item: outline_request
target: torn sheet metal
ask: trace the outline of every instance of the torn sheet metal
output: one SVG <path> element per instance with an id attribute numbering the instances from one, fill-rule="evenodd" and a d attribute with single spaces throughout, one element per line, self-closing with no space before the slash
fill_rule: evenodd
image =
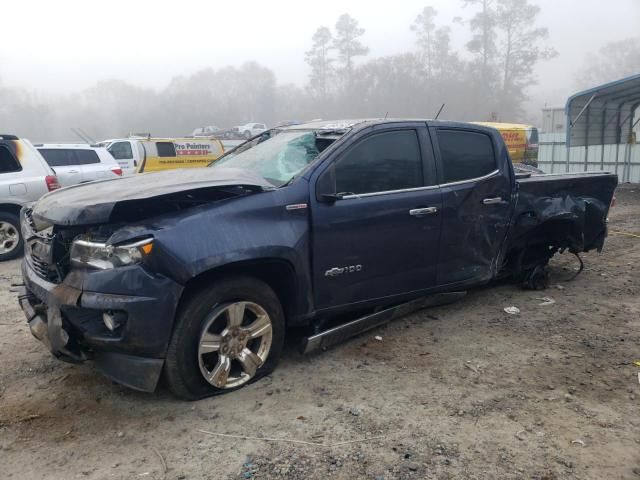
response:
<path id="1" fill-rule="evenodd" d="M 606 220 L 618 177 L 614 174 L 585 175 L 576 174 L 559 176 L 551 175 L 536 175 L 523 179 L 519 179 L 518 201 L 515 212 L 513 229 L 510 236 L 510 244 L 512 248 L 536 242 L 536 230 L 541 233 L 540 241 L 549 240 L 549 231 L 540 227 L 552 225 L 556 221 L 573 226 L 566 231 L 567 236 L 563 238 L 563 245 L 554 245 L 560 248 L 565 248 L 578 252 L 602 248 L 606 234 Z"/>

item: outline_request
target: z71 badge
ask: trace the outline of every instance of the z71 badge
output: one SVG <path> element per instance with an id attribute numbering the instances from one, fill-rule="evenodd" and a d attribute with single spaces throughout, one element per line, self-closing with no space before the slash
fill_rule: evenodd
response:
<path id="1" fill-rule="evenodd" d="M 353 273 L 362 271 L 362 265 L 350 265 L 352 266 L 338 267 L 334 267 L 330 269 L 325 272 L 325 277 L 333 277 L 341 275 L 345 273 Z"/>

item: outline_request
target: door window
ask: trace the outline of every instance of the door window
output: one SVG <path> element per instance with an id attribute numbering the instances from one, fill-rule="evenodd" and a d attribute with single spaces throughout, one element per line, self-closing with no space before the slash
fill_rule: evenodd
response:
<path id="1" fill-rule="evenodd" d="M 22 169 L 20 164 L 8 148 L 4 146 L 0 145 L 0 174 L 21 171 Z"/>
<path id="2" fill-rule="evenodd" d="M 349 151 L 335 165 L 336 193 L 347 193 L 360 194 L 398 190 L 423 186 L 423 171 L 418 138 L 415 130 L 401 130 L 376 134 L 366 138 Z"/>
<path id="3" fill-rule="evenodd" d="M 83 150 L 75 150 L 75 154 L 77 158 L 77 165 L 97 164 L 101 162 L 97 154 L 94 150 Z"/>
<path id="4" fill-rule="evenodd" d="M 463 130 L 454 130 L 438 129 L 437 136 L 442 162 L 442 170 L 443 183 L 448 183 L 481 177 L 496 170 L 496 161 L 491 137 L 483 133 Z"/>
<path id="5" fill-rule="evenodd" d="M 130 142 L 116 142 L 111 145 L 108 150 L 111 154 L 116 160 L 129 160 L 133 158 L 132 148 Z"/>

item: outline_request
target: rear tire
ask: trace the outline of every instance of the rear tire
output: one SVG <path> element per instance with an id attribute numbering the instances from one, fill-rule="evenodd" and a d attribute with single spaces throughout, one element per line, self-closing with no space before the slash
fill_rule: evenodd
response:
<path id="1" fill-rule="evenodd" d="M 250 131 L 245 131 L 244 134 L 244 138 L 248 140 L 248 139 L 252 138 L 250 137 L 252 136 Z"/>
<path id="2" fill-rule="evenodd" d="M 523 288 L 531 290 L 543 290 L 549 287 L 549 275 L 545 267 L 545 266 L 540 265 L 535 267 L 531 271 L 526 272 L 525 277 L 523 284 Z"/>
<path id="3" fill-rule="evenodd" d="M 13 213 L 5 212 L 0 212 L 0 261 L 5 261 L 17 258 L 23 254 L 23 240 L 20 227 L 19 217 Z"/>
<path id="4" fill-rule="evenodd" d="M 163 375 L 169 388 L 177 396 L 186 400 L 195 400 L 236 390 L 272 372 L 280 358 L 284 342 L 285 328 L 284 314 L 277 296 L 267 284 L 253 277 L 233 276 L 216 280 L 188 296 L 179 309 L 173 334 L 168 349 Z"/>

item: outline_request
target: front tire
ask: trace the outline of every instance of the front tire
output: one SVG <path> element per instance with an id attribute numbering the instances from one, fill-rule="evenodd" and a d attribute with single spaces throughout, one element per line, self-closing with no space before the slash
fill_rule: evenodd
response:
<path id="1" fill-rule="evenodd" d="M 234 276 L 214 282 L 210 285 L 191 294 L 179 309 L 165 364 L 164 373 L 168 387 L 176 396 L 188 400 L 194 400 L 239 389 L 273 371 L 281 355 L 284 342 L 285 326 L 284 314 L 277 296 L 267 284 L 255 278 L 243 276 Z"/>
<path id="2" fill-rule="evenodd" d="M 12 213 L 6 212 L 0 212 L 0 262 L 10 260 L 19 257 L 23 252 L 23 240 L 20 229 L 20 225 L 18 216 Z"/>

